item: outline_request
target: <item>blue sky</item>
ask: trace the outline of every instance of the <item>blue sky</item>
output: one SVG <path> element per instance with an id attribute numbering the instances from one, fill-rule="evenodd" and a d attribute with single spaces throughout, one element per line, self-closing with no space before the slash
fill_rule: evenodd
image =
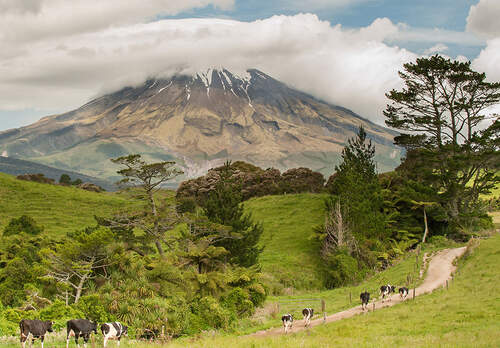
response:
<path id="1" fill-rule="evenodd" d="M 308 4 L 308 1 L 262 0 L 236 0 L 233 10 L 222 10 L 213 6 L 208 6 L 202 9 L 191 10 L 174 16 L 159 16 L 159 18 L 182 18 L 203 17 L 229 18 L 244 21 L 252 21 L 276 15 L 293 15 L 306 12 L 315 14 L 322 20 L 326 20 L 333 25 L 338 24 L 350 28 L 356 28 L 368 26 L 378 18 L 388 18 L 394 23 L 405 23 L 413 28 L 427 28 L 432 29 L 437 28 L 460 32 L 465 31 L 467 18 L 471 5 L 477 4 L 479 0 L 470 1 L 464 0 L 366 0 L 354 1 L 343 6 L 334 5 L 337 1 L 321 1 L 321 4 L 315 5 Z M 463 55 L 470 59 L 475 58 L 484 46 L 485 42 L 479 42 L 474 45 L 467 45 L 449 44 L 447 53 L 451 56 Z M 396 44 L 422 54 L 426 48 L 433 46 L 425 42 L 412 42 L 398 41 Z"/>
<path id="2" fill-rule="evenodd" d="M 71 0 L 14 0 L 0 3 L 0 131 L 33 123 L 42 116 L 69 111 L 102 94 L 129 85 L 138 84 L 148 77 L 167 74 L 184 66 L 188 73 L 211 66 L 223 66 L 239 70 L 258 68 L 290 85 L 331 103 L 349 108 L 362 116 L 382 124 L 381 112 L 386 102 L 384 94 L 390 88 L 397 88 L 400 82 L 397 73 L 405 63 L 419 56 L 440 53 L 454 58 L 471 60 L 475 69 L 486 72 L 492 79 L 500 80 L 500 0 L 307 0 L 188 0 L 178 1 L 156 0 Z"/>

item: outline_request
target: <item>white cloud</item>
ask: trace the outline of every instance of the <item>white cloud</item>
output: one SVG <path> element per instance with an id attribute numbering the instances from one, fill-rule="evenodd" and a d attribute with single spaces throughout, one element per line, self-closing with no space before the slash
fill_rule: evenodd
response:
<path id="1" fill-rule="evenodd" d="M 39 40 L 43 38 L 66 36 L 78 33 L 95 31 L 110 27 L 136 23 L 154 19 L 160 15 L 174 15 L 195 8 L 200 8 L 212 5 L 226 10 L 232 8 L 235 0 L 184 0 L 180 1 L 164 0 L 70 0 L 0 0 L 0 45 L 13 44 L 18 45 Z"/>
<path id="2" fill-rule="evenodd" d="M 485 72 L 488 80 L 496 82 L 500 82 L 500 37 L 495 39 L 489 40 L 486 47 L 482 50 L 477 58 L 473 60 L 472 65 L 473 69 L 481 72 Z"/>
<path id="3" fill-rule="evenodd" d="M 432 54 L 444 52 L 448 50 L 448 46 L 442 43 L 439 43 L 425 50 L 424 53 L 426 55 L 432 55 Z"/>
<path id="4" fill-rule="evenodd" d="M 488 39 L 485 48 L 481 50 L 479 56 L 472 61 L 472 68 L 480 72 L 485 72 L 488 80 L 495 82 L 500 81 L 500 20 L 500 1 L 496 0 L 480 0 L 478 4 L 471 6 L 467 20 L 467 31 L 480 35 Z M 499 105 L 494 112 L 500 112 Z"/>
<path id="5" fill-rule="evenodd" d="M 347 107 L 364 116 L 382 123 L 381 113 L 386 103 L 384 93 L 401 85 L 397 73 L 405 62 L 416 59 L 415 55 L 403 49 L 389 46 L 382 41 L 399 29 L 387 19 L 376 20 L 370 26 L 357 30 L 347 30 L 338 25 L 332 27 L 329 22 L 319 20 L 315 15 L 302 14 L 294 16 L 277 16 L 248 23 L 222 19 L 197 19 L 167 20 L 110 28 L 96 32 L 38 40 L 14 57 L 0 59 L 0 106 L 13 109 L 26 108 L 68 109 L 79 106 L 101 91 L 109 91 L 127 84 L 139 83 L 148 77 L 161 73 L 168 75 L 182 67 L 186 73 L 212 66 L 223 66 L 240 72 L 246 68 L 255 67 L 291 85 L 332 103 Z"/>
<path id="6" fill-rule="evenodd" d="M 489 38 L 500 37 L 500 0 L 480 0 L 478 4 L 471 6 L 467 20 L 467 31 Z"/>

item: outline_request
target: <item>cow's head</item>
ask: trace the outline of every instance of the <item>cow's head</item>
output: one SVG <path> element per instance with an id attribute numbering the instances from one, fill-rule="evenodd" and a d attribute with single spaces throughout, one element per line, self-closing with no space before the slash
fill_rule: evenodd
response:
<path id="1" fill-rule="evenodd" d="M 53 332 L 53 330 L 52 326 L 54 322 L 50 321 L 46 321 L 44 322 L 47 332 Z"/>
<path id="2" fill-rule="evenodd" d="M 123 326 L 123 331 L 122 335 L 129 337 L 128 336 L 128 327 L 124 325 Z"/>

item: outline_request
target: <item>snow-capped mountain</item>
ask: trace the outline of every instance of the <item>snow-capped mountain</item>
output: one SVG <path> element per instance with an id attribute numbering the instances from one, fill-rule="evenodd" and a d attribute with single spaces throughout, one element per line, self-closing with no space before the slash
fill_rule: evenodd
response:
<path id="1" fill-rule="evenodd" d="M 0 152 L 7 156 L 33 160 L 56 167 L 74 170 L 90 175 L 107 178 L 113 177 L 115 169 L 108 158 L 130 153 L 141 153 L 151 160 L 174 159 L 183 167 L 188 176 L 196 176 L 228 159 L 247 161 L 263 167 L 288 168 L 306 166 L 327 174 L 331 172 L 347 139 L 354 135 L 359 125 L 363 125 L 376 145 L 380 171 L 393 168 L 399 159 L 399 150 L 392 144 L 393 132 L 372 123 L 344 108 L 326 103 L 286 85 L 258 70 L 252 69 L 240 76 L 225 69 L 210 69 L 193 75 L 178 75 L 168 78 L 151 79 L 136 87 L 128 87 L 93 100 L 79 108 L 67 113 L 46 117 L 27 127 L 0 132 Z"/>

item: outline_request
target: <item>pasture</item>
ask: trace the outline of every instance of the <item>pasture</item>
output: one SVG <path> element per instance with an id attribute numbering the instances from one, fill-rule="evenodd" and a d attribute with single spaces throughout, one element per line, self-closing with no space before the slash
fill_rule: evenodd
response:
<path id="1" fill-rule="evenodd" d="M 72 187 L 59 186 L 19 180 L 10 175 L 0 173 L 0 231 L 12 218 L 16 218 L 22 215 L 29 215 L 40 225 L 45 226 L 45 233 L 61 236 L 70 231 L 83 228 L 90 225 L 95 225 L 94 215 L 107 216 L 120 209 L 129 207 L 131 208 L 140 203 L 127 194 L 111 193 L 95 193 Z"/>

